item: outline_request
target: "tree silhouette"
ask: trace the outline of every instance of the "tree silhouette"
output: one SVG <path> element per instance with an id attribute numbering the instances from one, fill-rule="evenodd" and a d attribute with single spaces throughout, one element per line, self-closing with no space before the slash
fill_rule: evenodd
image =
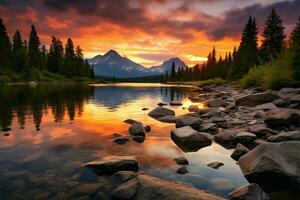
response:
<path id="1" fill-rule="evenodd" d="M 0 17 L 0 73 L 2 73 L 7 70 L 10 69 L 11 65 L 11 46 L 10 42 L 5 25 L 4 25 L 2 20 Z"/>
<path id="2" fill-rule="evenodd" d="M 30 32 L 28 48 L 29 63 L 29 67 L 32 68 L 41 69 L 41 59 L 40 44 L 40 40 L 37 33 L 35 28 L 33 24 L 31 27 L 31 32 Z"/>

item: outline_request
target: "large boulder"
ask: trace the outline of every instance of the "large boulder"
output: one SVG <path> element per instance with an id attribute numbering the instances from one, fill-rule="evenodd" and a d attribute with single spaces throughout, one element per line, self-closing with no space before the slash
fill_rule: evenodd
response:
<path id="1" fill-rule="evenodd" d="M 257 125 L 253 125 L 249 126 L 248 131 L 252 133 L 256 134 L 257 137 L 267 137 L 271 135 L 277 134 L 278 132 L 273 130 L 269 128 L 264 124 L 255 124 Z"/>
<path id="2" fill-rule="evenodd" d="M 254 109 L 257 110 L 272 110 L 277 108 L 277 107 L 273 102 L 269 102 L 269 103 L 262 104 L 255 107 Z"/>
<path id="3" fill-rule="evenodd" d="M 235 100 L 237 101 L 235 102 L 237 106 L 255 106 L 266 103 L 271 102 L 273 101 L 281 98 L 280 96 L 274 93 L 270 92 L 262 92 L 264 93 L 259 93 L 246 95 L 241 97 Z"/>
<path id="4" fill-rule="evenodd" d="M 252 142 L 256 139 L 256 135 L 252 133 L 248 132 L 241 132 L 237 134 L 234 136 L 234 140 L 236 143 L 249 144 L 247 143 Z"/>
<path id="5" fill-rule="evenodd" d="M 212 144 L 212 141 L 204 134 L 196 131 L 189 126 L 179 128 L 171 130 L 171 137 L 175 144 L 176 144 L 185 152 L 192 152 L 197 151 L 202 148 L 208 146 Z"/>
<path id="6" fill-rule="evenodd" d="M 268 200 L 270 199 L 268 195 L 260 188 L 258 184 L 252 183 L 249 185 L 247 185 L 239 188 L 230 193 L 229 195 L 232 200 Z"/>
<path id="7" fill-rule="evenodd" d="M 276 127 L 277 126 L 288 126 L 292 125 L 300 127 L 300 113 L 298 110 L 290 109 L 274 109 L 276 110 L 271 110 L 266 113 L 265 123 L 270 126 Z"/>
<path id="8" fill-rule="evenodd" d="M 184 127 L 185 126 L 189 126 L 196 130 L 199 130 L 201 127 L 202 120 L 198 117 L 190 116 L 181 116 L 177 118 L 175 122 L 176 124 L 176 128 Z"/>
<path id="9" fill-rule="evenodd" d="M 213 100 L 209 100 L 204 103 L 209 107 L 214 108 L 223 107 L 227 107 L 229 104 L 226 102 L 220 99 L 211 99 Z"/>
<path id="10" fill-rule="evenodd" d="M 166 108 L 162 107 L 158 107 L 154 109 L 147 114 L 153 118 L 157 119 L 165 116 L 172 115 L 170 116 L 175 116 L 175 112 L 173 110 Z"/>
<path id="11" fill-rule="evenodd" d="M 250 182 L 254 182 L 262 184 L 267 186 L 286 187 L 295 187 L 300 189 L 300 158 L 299 154 L 300 150 L 300 142 L 294 141 L 288 141 L 290 142 L 270 143 L 260 144 L 249 152 L 243 156 L 239 160 L 239 164 L 241 169 L 245 176 Z"/>
<path id="12" fill-rule="evenodd" d="M 222 131 L 216 135 L 214 136 L 214 140 L 218 143 L 224 145 L 232 145 L 234 140 L 234 136 L 237 134 L 235 131 L 228 130 L 224 130 Z"/>
<path id="13" fill-rule="evenodd" d="M 84 166 L 94 169 L 94 171 L 98 174 L 111 174 L 115 173 L 119 171 L 132 171 L 137 172 L 139 168 L 138 162 L 134 156 L 109 156 L 102 158 L 102 159 L 86 163 Z"/>
<path id="14" fill-rule="evenodd" d="M 140 122 L 136 122 L 132 124 L 130 128 L 129 126 L 129 133 L 134 136 L 145 136 L 145 132 L 144 125 Z"/>
<path id="15" fill-rule="evenodd" d="M 231 157 L 235 160 L 239 160 L 239 158 L 250 151 L 248 148 L 243 145 L 239 143 L 237 144 L 235 149 L 231 155 Z"/>
<path id="16" fill-rule="evenodd" d="M 166 123 L 175 123 L 175 122 L 177 118 L 176 116 L 170 115 L 166 115 L 168 116 L 161 117 L 157 119 L 158 121 Z"/>
<path id="17" fill-rule="evenodd" d="M 290 132 L 283 132 L 277 135 L 271 136 L 267 138 L 267 141 L 271 142 L 275 142 L 290 141 L 300 141 L 300 131 L 292 131 Z"/>
<path id="18" fill-rule="evenodd" d="M 297 96 L 293 96 L 290 100 L 293 104 L 294 103 L 300 104 L 300 95 L 295 95 Z"/>
<path id="19" fill-rule="evenodd" d="M 143 174 L 138 174 L 136 177 L 118 186 L 116 190 L 114 190 L 112 194 L 112 198 L 116 200 L 132 200 L 136 199 L 149 200 L 154 200 L 158 199 L 163 200 L 218 200 L 223 200 L 223 198 L 197 189 L 193 187 L 177 183 L 173 183 L 147 175 Z"/>

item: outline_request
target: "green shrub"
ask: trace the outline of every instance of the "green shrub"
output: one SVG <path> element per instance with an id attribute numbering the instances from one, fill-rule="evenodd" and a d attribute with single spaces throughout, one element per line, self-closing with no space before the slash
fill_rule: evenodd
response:
<path id="1" fill-rule="evenodd" d="M 199 84 L 200 86 L 213 85 L 220 85 L 225 84 L 226 81 L 225 80 L 218 77 L 215 77 L 217 78 L 202 81 L 201 80 Z"/>
<path id="2" fill-rule="evenodd" d="M 0 75 L 0 84 L 3 84 L 11 82 L 11 80 L 9 76 L 5 75 Z"/>

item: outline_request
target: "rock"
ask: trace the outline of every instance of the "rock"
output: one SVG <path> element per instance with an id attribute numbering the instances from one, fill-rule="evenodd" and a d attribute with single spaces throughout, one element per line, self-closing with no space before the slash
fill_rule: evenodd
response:
<path id="1" fill-rule="evenodd" d="M 124 182 L 135 177 L 136 175 L 136 173 L 131 171 L 121 171 L 117 172 L 113 174 L 113 178 L 114 178 L 121 181 L 122 182 Z"/>
<path id="2" fill-rule="evenodd" d="M 220 144 L 232 145 L 231 144 L 233 143 L 234 137 L 237 134 L 234 132 L 229 130 L 225 130 L 219 133 L 215 136 L 214 137 L 215 141 Z"/>
<path id="3" fill-rule="evenodd" d="M 96 173 L 101 174 L 111 174 L 115 173 L 119 171 L 130 171 L 137 172 L 139 168 L 139 166 L 134 156 L 107 156 L 109 157 L 105 157 L 99 160 L 93 161 L 85 164 L 84 166 L 89 167 L 94 169 Z"/>
<path id="4" fill-rule="evenodd" d="M 197 151 L 202 148 L 208 146 L 212 144 L 211 140 L 204 134 L 202 134 L 196 131 L 189 126 L 179 128 L 171 130 L 171 137 L 175 144 L 176 144 L 185 152 Z"/>
<path id="5" fill-rule="evenodd" d="M 108 200 L 108 199 L 104 193 L 100 191 L 98 191 L 95 196 L 94 196 L 92 200 Z"/>
<path id="6" fill-rule="evenodd" d="M 200 110 L 198 106 L 196 105 L 191 105 L 188 107 L 188 111 L 191 112 L 198 112 Z"/>
<path id="7" fill-rule="evenodd" d="M 145 136 L 135 136 L 132 138 L 135 142 L 139 143 L 143 143 L 145 140 Z"/>
<path id="8" fill-rule="evenodd" d="M 282 98 L 278 95 L 274 93 L 270 92 L 262 92 L 264 93 L 259 93 L 246 95 L 239 98 L 235 102 L 237 106 L 255 106 L 266 103 L 271 102 L 278 99 L 280 99 Z"/>
<path id="9" fill-rule="evenodd" d="M 129 129 L 129 134 L 133 135 L 134 136 L 145 136 L 145 130 L 143 124 L 140 122 L 137 122 L 133 123 Z"/>
<path id="10" fill-rule="evenodd" d="M 147 114 L 153 118 L 157 119 L 165 116 L 175 116 L 175 112 L 173 110 L 166 108 L 162 107 L 158 107 L 154 109 L 150 112 Z"/>
<path id="11" fill-rule="evenodd" d="M 187 158 L 183 157 L 179 157 L 174 159 L 178 165 L 188 165 L 189 164 L 189 160 L 188 162 Z"/>
<path id="12" fill-rule="evenodd" d="M 256 135 L 252 133 L 248 132 L 241 132 L 237 134 L 234 137 L 234 141 L 237 143 L 247 144 L 254 141 L 256 139 Z"/>
<path id="13" fill-rule="evenodd" d="M 113 133 L 112 136 L 112 138 L 117 138 L 122 137 L 122 134 L 117 133 Z"/>
<path id="14" fill-rule="evenodd" d="M 202 92 L 213 92 L 214 90 L 212 86 L 203 86 L 201 89 Z"/>
<path id="15" fill-rule="evenodd" d="M 270 135 L 277 134 L 278 132 L 273 130 L 269 128 L 264 124 L 258 124 L 254 125 L 251 125 L 248 129 L 249 132 L 256 134 L 256 136 L 261 137 L 265 137 Z"/>
<path id="16" fill-rule="evenodd" d="M 168 123 L 175 123 L 175 122 L 177 118 L 176 116 L 168 115 L 169 116 L 165 116 L 157 119 L 158 121 Z"/>
<path id="17" fill-rule="evenodd" d="M 269 196 L 260 188 L 258 184 L 254 183 L 249 184 L 251 185 L 244 186 L 237 189 L 230 193 L 229 195 L 232 200 L 269 200 Z"/>
<path id="18" fill-rule="evenodd" d="M 221 163 L 223 162 L 214 161 L 216 162 L 212 162 L 206 165 L 212 168 L 217 169 L 225 164 Z"/>
<path id="19" fill-rule="evenodd" d="M 238 143 L 235 149 L 231 155 L 231 157 L 235 160 L 237 160 L 242 156 L 250 151 L 248 148 L 243 145 L 239 143 Z"/>
<path id="20" fill-rule="evenodd" d="M 112 192 L 112 198 L 116 200 L 128 200 L 133 199 L 152 200 L 158 199 L 161 200 L 192 200 L 223 200 L 223 198 L 197 189 L 193 187 L 178 183 L 174 183 L 143 174 L 140 174 L 133 179 L 132 179 L 120 185 L 117 189 Z"/>
<path id="21" fill-rule="evenodd" d="M 300 141 L 300 131 L 292 131 L 290 132 L 281 132 L 280 134 L 268 137 L 267 140 L 267 141 L 271 142 L 275 142 L 290 141 Z"/>
<path id="22" fill-rule="evenodd" d="M 38 83 L 34 81 L 31 81 L 27 84 L 31 87 L 35 87 L 39 84 Z"/>
<path id="23" fill-rule="evenodd" d="M 148 125 L 144 127 L 144 128 L 147 133 L 151 131 L 151 126 Z"/>
<path id="24" fill-rule="evenodd" d="M 211 99 L 213 100 L 209 100 L 205 102 L 208 107 L 214 108 L 223 107 L 227 107 L 229 104 L 220 99 Z"/>
<path id="25" fill-rule="evenodd" d="M 287 104 L 287 102 L 285 100 L 281 99 L 276 99 L 278 100 L 274 100 L 273 102 L 276 106 L 281 107 L 288 105 Z"/>
<path id="26" fill-rule="evenodd" d="M 234 186 L 233 185 L 232 181 L 228 179 L 224 178 L 214 178 L 210 180 L 211 184 L 212 182 L 216 188 L 220 190 L 228 190 L 233 189 Z"/>
<path id="27" fill-rule="evenodd" d="M 199 130 L 201 127 L 202 120 L 198 117 L 188 116 L 181 116 L 177 117 L 177 118 L 175 122 L 176 124 L 176 128 L 184 127 L 185 126 L 189 126 L 196 130 Z"/>
<path id="28" fill-rule="evenodd" d="M 257 111 L 254 115 L 255 118 L 263 118 L 264 116 L 264 112 L 262 111 Z"/>
<path id="29" fill-rule="evenodd" d="M 156 105 L 160 106 L 164 106 L 169 104 L 163 103 L 159 103 Z"/>
<path id="30" fill-rule="evenodd" d="M 205 123 L 201 124 L 201 126 L 200 131 L 207 132 L 214 134 L 217 132 L 217 127 L 216 123 Z"/>
<path id="31" fill-rule="evenodd" d="M 283 108 L 279 109 L 271 110 L 266 113 L 266 117 L 265 122 L 267 125 L 276 127 L 277 126 L 287 126 L 293 125 L 299 127 L 300 127 L 300 115 L 299 111 L 291 109 L 284 109 Z"/>
<path id="32" fill-rule="evenodd" d="M 265 140 L 259 139 L 258 139 L 254 140 L 255 147 L 256 146 L 263 144 L 265 144 L 269 143 Z"/>
<path id="33" fill-rule="evenodd" d="M 179 174 L 185 174 L 189 172 L 186 167 L 187 166 L 182 166 L 178 168 L 176 172 Z"/>
<path id="34" fill-rule="evenodd" d="M 132 124 L 136 122 L 135 120 L 131 119 L 126 119 L 124 122 L 128 124 Z"/>
<path id="35" fill-rule="evenodd" d="M 123 137 L 119 137 L 121 138 L 117 138 L 113 140 L 114 142 L 120 145 L 122 145 L 128 142 L 129 140 L 130 139 Z"/>
<path id="36" fill-rule="evenodd" d="M 171 101 L 170 104 L 172 106 L 181 106 L 183 104 L 179 101 Z"/>
<path id="37" fill-rule="evenodd" d="M 268 103 L 267 103 L 259 105 L 254 108 L 256 110 L 270 110 L 277 109 L 277 106 L 272 102 Z"/>
<path id="38" fill-rule="evenodd" d="M 10 133 L 4 133 L 3 135 L 6 137 L 10 135 Z"/>
<path id="39" fill-rule="evenodd" d="M 289 98 L 290 98 L 298 94 L 300 94 L 300 88 L 283 88 L 279 90 L 279 93 L 284 95 Z"/>
<path id="40" fill-rule="evenodd" d="M 242 156 L 239 160 L 239 164 L 244 175 L 249 181 L 257 183 L 271 186 L 271 185 L 282 188 L 287 187 L 295 187 L 300 189 L 300 158 L 299 154 L 300 150 L 300 142 L 294 141 L 288 141 L 290 142 L 270 143 L 262 144 L 256 147 L 246 154 Z"/>
<path id="41" fill-rule="evenodd" d="M 300 102 L 300 95 L 295 95 L 297 96 L 294 96 L 289 100 L 293 103 L 297 103 L 299 106 Z"/>
<path id="42" fill-rule="evenodd" d="M 75 188 L 70 191 L 70 195 L 73 196 L 85 195 L 89 194 L 87 195 L 92 195 L 96 194 L 96 192 L 104 185 L 101 183 L 83 183 L 85 184 L 81 184 Z"/>
<path id="43" fill-rule="evenodd" d="M 57 192 L 54 196 L 49 199 L 51 200 L 56 200 L 69 199 L 68 195 L 64 192 L 62 191 L 58 192 Z"/>
<path id="44" fill-rule="evenodd" d="M 149 110 L 149 108 L 142 108 L 143 111 Z"/>

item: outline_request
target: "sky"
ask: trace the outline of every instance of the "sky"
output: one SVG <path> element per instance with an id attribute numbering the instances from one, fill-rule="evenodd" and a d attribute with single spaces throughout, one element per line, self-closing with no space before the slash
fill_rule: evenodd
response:
<path id="1" fill-rule="evenodd" d="M 122 55 L 147 67 L 161 64 L 165 60 L 174 57 L 179 57 L 191 66 L 197 63 L 203 63 L 209 52 L 215 45 L 218 55 L 222 55 L 239 45 L 242 30 L 249 16 L 255 17 L 260 31 L 263 29 L 265 21 L 272 8 L 276 10 L 283 20 L 287 35 L 290 33 L 300 15 L 300 0 L 0 0 L 0 16 L 3 20 L 11 37 L 18 28 L 25 39 L 29 38 L 30 24 L 34 24 L 43 44 L 49 45 L 51 35 L 58 36 L 64 43 L 70 36 L 76 45 L 80 45 L 84 51 L 85 57 L 90 58 L 96 55 L 103 54 L 111 49 L 118 51 Z"/>

